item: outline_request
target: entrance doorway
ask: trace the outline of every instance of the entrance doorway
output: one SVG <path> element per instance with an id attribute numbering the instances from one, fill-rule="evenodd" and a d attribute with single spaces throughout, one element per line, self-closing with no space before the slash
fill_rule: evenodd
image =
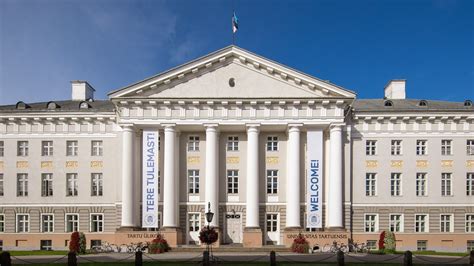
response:
<path id="1" fill-rule="evenodd" d="M 266 221 L 265 240 L 265 244 L 268 245 L 279 245 L 280 243 L 280 232 L 279 228 L 280 228 L 279 214 L 277 213 L 267 213 L 266 216 Z"/>
<path id="2" fill-rule="evenodd" d="M 199 213 L 188 213 L 187 222 L 187 232 L 186 243 L 189 245 L 200 245 L 199 234 L 201 227 L 201 214 Z"/>
<path id="3" fill-rule="evenodd" d="M 224 233 L 225 238 L 224 240 L 226 244 L 229 244 L 242 243 L 242 214 L 233 212 L 231 213 L 226 213 L 225 218 L 225 235 Z"/>

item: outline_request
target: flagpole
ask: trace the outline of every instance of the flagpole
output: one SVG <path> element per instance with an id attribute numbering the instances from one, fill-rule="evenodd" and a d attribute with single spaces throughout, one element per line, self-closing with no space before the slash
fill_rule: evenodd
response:
<path id="1" fill-rule="evenodd" d="M 232 45 L 235 45 L 235 32 L 233 28 L 234 20 L 235 9 L 233 9 L 232 18 Z"/>

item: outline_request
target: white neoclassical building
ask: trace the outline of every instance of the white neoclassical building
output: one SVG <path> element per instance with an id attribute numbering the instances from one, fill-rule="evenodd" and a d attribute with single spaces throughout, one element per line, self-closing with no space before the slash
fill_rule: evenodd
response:
<path id="1" fill-rule="evenodd" d="M 64 249 L 72 231 L 85 231 L 90 246 L 106 241 L 118 244 L 149 240 L 159 231 L 174 246 L 199 244 L 199 231 L 206 225 L 205 212 L 212 211 L 215 218 L 209 223 L 219 230 L 219 244 L 239 244 L 245 247 L 258 247 L 264 245 L 289 245 L 300 231 L 313 243 L 323 245 L 334 241 L 347 242 L 349 238 L 373 245 L 381 231 L 395 231 L 399 249 L 467 250 L 474 247 L 474 109 L 470 101 L 460 102 L 405 100 L 405 80 L 393 80 L 385 86 L 385 100 L 357 100 L 354 92 L 272 61 L 235 46 L 230 46 L 170 70 L 109 93 L 109 101 L 93 100 L 94 89 L 85 81 L 72 81 L 72 100 L 0 106 L 0 245 L 5 249 L 45 248 Z"/>

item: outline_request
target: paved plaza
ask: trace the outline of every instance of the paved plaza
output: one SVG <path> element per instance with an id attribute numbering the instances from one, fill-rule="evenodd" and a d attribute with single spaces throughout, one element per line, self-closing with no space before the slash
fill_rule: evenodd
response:
<path id="1" fill-rule="evenodd" d="M 336 254 L 330 253 L 304 254 L 298 254 L 287 252 L 276 253 L 276 262 L 282 262 L 332 264 L 336 262 Z M 215 252 L 213 254 L 215 261 L 225 265 L 226 262 L 270 262 L 270 252 Z M 193 264 L 202 261 L 202 252 L 170 252 L 162 254 L 143 254 L 143 261 L 162 261 L 160 262 L 170 261 Z M 345 254 L 345 262 L 366 263 L 388 263 L 392 264 L 397 263 L 403 264 L 404 254 L 377 255 L 373 254 Z M 469 265 L 469 256 L 462 257 L 452 256 L 414 255 L 412 260 L 416 264 L 439 265 Z M 108 253 L 106 254 L 101 254 L 78 256 L 78 263 L 85 262 L 133 262 L 135 258 L 135 254 L 119 253 Z M 51 263 L 67 263 L 67 256 L 55 255 L 46 255 L 41 256 L 12 256 L 12 264 L 18 264 Z"/>

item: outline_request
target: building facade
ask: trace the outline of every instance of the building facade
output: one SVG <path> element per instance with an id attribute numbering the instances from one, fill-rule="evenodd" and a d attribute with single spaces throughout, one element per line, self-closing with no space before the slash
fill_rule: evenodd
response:
<path id="1" fill-rule="evenodd" d="M 4 249 L 66 248 L 72 231 L 85 231 L 89 246 L 104 241 L 118 244 L 150 240 L 159 231 L 173 245 L 199 245 L 199 231 L 206 225 L 205 212 L 212 211 L 215 218 L 209 223 L 220 231 L 219 244 L 240 244 L 249 248 L 267 245 L 289 245 L 300 231 L 314 244 L 325 245 L 333 241 L 346 242 L 350 238 L 373 245 L 381 231 L 395 231 L 398 249 L 419 249 L 464 251 L 474 247 L 474 109 L 471 102 L 443 102 L 405 99 L 405 80 L 392 80 L 385 88 L 385 99 L 357 100 L 354 92 L 297 71 L 237 47 L 230 46 L 178 67 L 110 93 L 108 101 L 93 100 L 94 89 L 85 81 L 72 81 L 72 100 L 30 104 L 21 102 L 0 108 L 0 243 Z"/>

